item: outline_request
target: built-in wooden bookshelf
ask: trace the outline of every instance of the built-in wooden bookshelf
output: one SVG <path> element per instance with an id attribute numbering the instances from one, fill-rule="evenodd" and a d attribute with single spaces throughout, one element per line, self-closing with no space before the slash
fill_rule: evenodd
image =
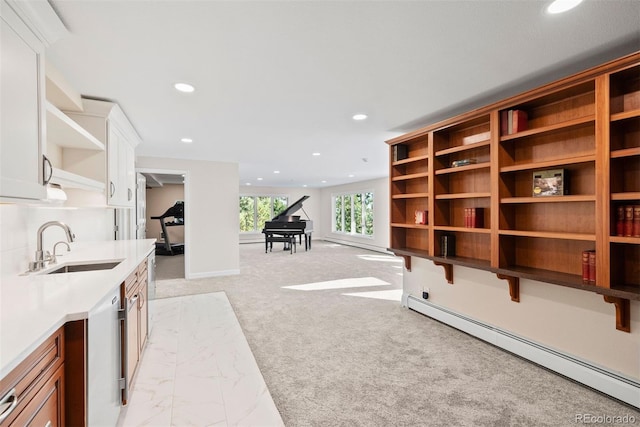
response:
<path id="1" fill-rule="evenodd" d="M 519 301 L 519 278 L 526 278 L 598 293 L 615 306 L 617 329 L 630 330 L 630 300 L 640 300 L 640 236 L 619 236 L 616 231 L 618 206 L 640 205 L 640 56 L 639 52 L 567 78 L 387 141 L 390 147 L 391 251 L 404 258 L 408 270 L 412 256 L 430 259 L 444 267 L 447 280 L 453 284 L 453 264 L 494 272 L 508 283 L 512 300 Z M 583 279 L 582 251 L 596 250 L 596 277 L 589 282 Z M 465 216 L 470 207 L 484 215 L 479 227 L 469 226 Z M 454 236 L 455 254 L 443 254 L 442 236 Z M 558 191 L 552 179 L 545 176 L 550 170 L 561 170 L 562 189 Z M 415 224 L 414 214 L 418 210 L 428 211 L 428 224 Z M 526 120 L 517 124 L 515 112 Z M 542 182 L 544 191 L 534 190 Z"/>

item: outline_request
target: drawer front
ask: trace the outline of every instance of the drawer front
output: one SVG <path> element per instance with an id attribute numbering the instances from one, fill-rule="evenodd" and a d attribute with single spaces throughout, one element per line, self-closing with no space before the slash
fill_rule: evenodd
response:
<path id="1" fill-rule="evenodd" d="M 59 427 L 64 427 L 64 388 L 63 384 L 64 372 L 64 364 L 58 368 L 54 374 L 39 390 L 33 398 L 26 405 L 10 426 Z"/>
<path id="2" fill-rule="evenodd" d="M 136 292 L 137 282 L 138 277 L 137 272 L 137 268 L 133 273 L 129 275 L 125 281 L 125 288 L 126 296 L 129 297 Z"/>
<path id="3" fill-rule="evenodd" d="M 145 277 L 148 266 L 147 265 L 147 259 L 143 260 L 138 267 L 138 277 Z"/>
<path id="4" fill-rule="evenodd" d="M 35 396 L 42 385 L 64 361 L 64 329 L 60 328 L 33 352 L 0 382 L 1 398 L 14 389 L 18 400 L 18 404 L 10 415 L 0 423 L 1 426 L 9 425 L 15 418 Z"/>

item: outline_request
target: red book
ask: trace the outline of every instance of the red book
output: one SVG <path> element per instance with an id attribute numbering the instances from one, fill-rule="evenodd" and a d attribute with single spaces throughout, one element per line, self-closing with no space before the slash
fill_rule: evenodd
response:
<path id="1" fill-rule="evenodd" d="M 512 117 L 512 133 L 522 132 L 527 129 L 527 113 L 522 110 L 514 110 Z"/>
<path id="2" fill-rule="evenodd" d="M 623 235 L 627 237 L 631 237 L 633 234 L 633 225 L 634 211 L 633 206 L 629 205 L 625 205 L 624 208 L 625 215 L 624 218 L 624 233 Z"/>
<path id="3" fill-rule="evenodd" d="M 624 210 L 624 206 L 621 205 L 617 207 L 617 212 L 616 231 L 616 235 L 619 236 L 624 236 L 624 218 L 625 214 Z"/>
<path id="4" fill-rule="evenodd" d="M 595 250 L 591 250 L 593 251 L 589 251 L 589 282 L 593 282 L 595 285 L 596 279 L 596 254 Z"/>
<path id="5" fill-rule="evenodd" d="M 471 208 L 471 227 L 474 228 L 483 228 L 484 226 L 484 208 Z"/>
<path id="6" fill-rule="evenodd" d="M 583 251 L 582 254 L 582 278 L 583 282 L 588 282 L 589 280 L 589 251 Z"/>
<path id="7" fill-rule="evenodd" d="M 633 208 L 633 219 L 632 236 L 635 237 L 640 237 L 640 205 L 634 205 Z"/>

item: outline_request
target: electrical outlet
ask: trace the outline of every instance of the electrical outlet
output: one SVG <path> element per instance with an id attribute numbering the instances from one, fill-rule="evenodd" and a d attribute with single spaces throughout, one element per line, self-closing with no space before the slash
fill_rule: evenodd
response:
<path id="1" fill-rule="evenodd" d="M 422 297 L 422 298 L 426 300 L 427 299 L 429 298 L 429 288 L 423 288 Z"/>

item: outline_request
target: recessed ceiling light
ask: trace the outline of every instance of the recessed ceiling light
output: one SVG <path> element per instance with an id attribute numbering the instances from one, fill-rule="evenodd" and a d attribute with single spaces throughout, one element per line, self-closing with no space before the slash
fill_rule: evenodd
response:
<path id="1" fill-rule="evenodd" d="M 311 154 L 314 156 L 320 156 L 320 153 L 319 152 L 315 152 Z"/>
<path id="2" fill-rule="evenodd" d="M 252 184 L 248 182 L 246 184 L 247 186 L 251 186 Z"/>
<path id="3" fill-rule="evenodd" d="M 582 0 L 554 0 L 547 8 L 547 12 L 551 14 L 556 14 L 564 12 L 574 8 L 582 2 Z"/>
<path id="4" fill-rule="evenodd" d="M 306 188 L 307 186 L 307 184 L 303 184 L 302 186 Z"/>
<path id="5" fill-rule="evenodd" d="M 326 183 L 327 181 L 326 180 L 322 180 L 321 183 Z"/>
<path id="6" fill-rule="evenodd" d="M 195 88 L 191 85 L 186 83 L 176 83 L 174 86 L 176 90 L 181 91 L 179 92 L 189 93 L 194 92 Z"/>
<path id="7" fill-rule="evenodd" d="M 281 172 L 278 170 L 273 171 L 274 174 L 278 174 Z"/>
<path id="8" fill-rule="evenodd" d="M 352 116 L 353 120 L 359 121 L 367 119 L 368 116 L 367 115 L 362 113 L 359 113 Z"/>
<path id="9" fill-rule="evenodd" d="M 264 179 L 262 177 L 258 177 L 257 179 L 258 181 L 262 181 Z"/>
<path id="10" fill-rule="evenodd" d="M 348 177 L 351 178 L 355 177 L 355 175 L 353 174 L 349 174 Z"/>
<path id="11" fill-rule="evenodd" d="M 190 138 L 183 138 L 180 140 L 182 143 L 186 143 L 188 144 L 193 142 L 194 141 Z"/>

